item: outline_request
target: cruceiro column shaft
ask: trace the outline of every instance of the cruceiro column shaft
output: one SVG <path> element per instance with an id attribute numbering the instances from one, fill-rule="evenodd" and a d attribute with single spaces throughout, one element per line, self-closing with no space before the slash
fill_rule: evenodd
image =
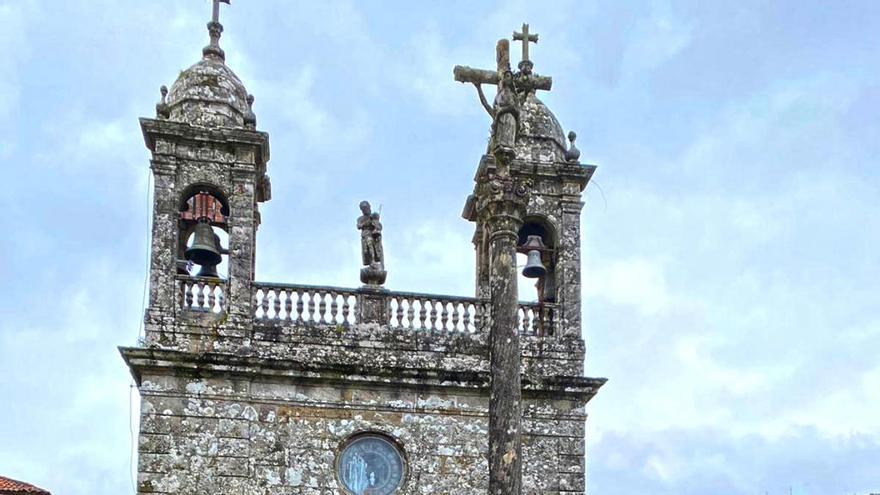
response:
<path id="1" fill-rule="evenodd" d="M 521 365 L 521 346 L 516 322 L 517 296 L 516 247 L 518 231 L 522 224 L 525 189 L 516 187 L 513 181 L 496 181 L 491 188 L 496 192 L 485 204 L 488 215 L 490 264 L 491 308 L 492 320 L 490 331 L 490 360 L 491 384 L 489 414 L 489 493 L 493 495 L 517 495 L 521 493 L 522 479 L 522 401 L 520 371 Z"/>

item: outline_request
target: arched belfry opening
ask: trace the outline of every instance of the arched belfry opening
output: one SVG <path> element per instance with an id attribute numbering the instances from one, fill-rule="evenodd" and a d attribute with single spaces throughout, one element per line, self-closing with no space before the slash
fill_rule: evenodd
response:
<path id="1" fill-rule="evenodd" d="M 208 185 L 193 185 L 184 192 L 179 206 L 177 264 L 177 274 L 182 275 L 212 278 L 226 278 L 228 271 L 229 220 L 230 212 L 229 205 L 225 195 L 216 188 Z"/>
<path id="2" fill-rule="evenodd" d="M 556 270 L 558 245 L 556 230 L 546 218 L 538 216 L 529 216 L 524 219 L 523 226 L 518 230 L 517 249 L 517 266 L 519 270 L 518 290 L 520 300 L 554 304 L 557 300 Z"/>

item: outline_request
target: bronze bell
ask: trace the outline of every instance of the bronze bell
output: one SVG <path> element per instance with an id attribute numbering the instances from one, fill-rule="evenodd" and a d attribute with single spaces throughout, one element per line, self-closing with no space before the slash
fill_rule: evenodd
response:
<path id="1" fill-rule="evenodd" d="M 222 260 L 219 244 L 211 226 L 206 222 L 201 221 L 195 226 L 193 243 L 185 252 L 186 259 L 191 261 L 204 267 L 208 265 L 218 265 Z M 200 271 L 199 276 L 203 275 Z"/>
<path id="2" fill-rule="evenodd" d="M 197 274 L 196 277 L 203 277 L 220 278 L 218 273 L 216 264 L 206 264 L 202 265 L 200 270 Z"/>
<path id="3" fill-rule="evenodd" d="M 523 276 L 530 278 L 539 278 L 545 276 L 547 271 L 542 262 L 541 257 L 541 250 L 546 248 L 542 241 L 541 237 L 537 235 L 529 235 L 525 244 L 523 244 L 522 249 L 527 251 L 527 263 L 522 272 Z"/>

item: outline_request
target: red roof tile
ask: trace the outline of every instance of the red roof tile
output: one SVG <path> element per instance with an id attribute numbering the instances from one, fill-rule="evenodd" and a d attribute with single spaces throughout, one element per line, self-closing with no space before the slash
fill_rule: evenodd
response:
<path id="1" fill-rule="evenodd" d="M 30 484 L 11 479 L 6 477 L 0 476 L 0 495 L 34 494 L 50 494 L 47 490 L 42 489 Z"/>

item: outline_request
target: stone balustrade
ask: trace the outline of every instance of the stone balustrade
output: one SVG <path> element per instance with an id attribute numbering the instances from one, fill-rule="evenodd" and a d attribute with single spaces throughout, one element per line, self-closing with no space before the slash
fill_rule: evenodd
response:
<path id="1" fill-rule="evenodd" d="M 393 328 L 400 328 L 410 330 L 417 330 L 474 333 L 488 328 L 488 302 L 474 298 L 415 293 L 388 292 L 388 325 Z"/>
<path id="2" fill-rule="evenodd" d="M 186 311 L 191 311 L 209 313 L 220 313 L 226 310 L 225 302 L 227 290 L 227 281 L 220 279 L 209 277 L 200 277 L 178 276 L 179 301 L 182 309 Z"/>
<path id="3" fill-rule="evenodd" d="M 384 310 L 379 312 L 383 323 L 391 328 L 400 330 L 452 333 L 467 333 L 488 332 L 491 320 L 489 301 L 470 297 L 389 291 L 369 291 L 363 289 L 295 284 L 274 284 L 257 282 L 253 284 L 252 301 L 255 323 L 281 323 L 340 325 L 346 326 L 369 321 L 369 317 L 363 312 L 366 306 L 363 296 L 367 294 L 374 298 L 379 295 Z M 213 278 L 177 276 L 181 310 L 208 313 L 222 313 L 226 308 L 227 281 Z M 518 306 L 516 319 L 521 335 L 551 337 L 556 335 L 556 305 L 520 302 Z"/>
<path id="4" fill-rule="evenodd" d="M 518 306 L 516 319 L 521 335 L 530 335 L 542 337 L 551 337 L 556 335 L 556 305 L 552 304 L 526 303 L 520 302 Z"/>
<path id="5" fill-rule="evenodd" d="M 254 316 L 257 321 L 290 321 L 300 323 L 335 324 L 345 325 L 357 323 L 357 290 L 353 289 L 321 286 L 254 283 L 253 300 Z"/>

